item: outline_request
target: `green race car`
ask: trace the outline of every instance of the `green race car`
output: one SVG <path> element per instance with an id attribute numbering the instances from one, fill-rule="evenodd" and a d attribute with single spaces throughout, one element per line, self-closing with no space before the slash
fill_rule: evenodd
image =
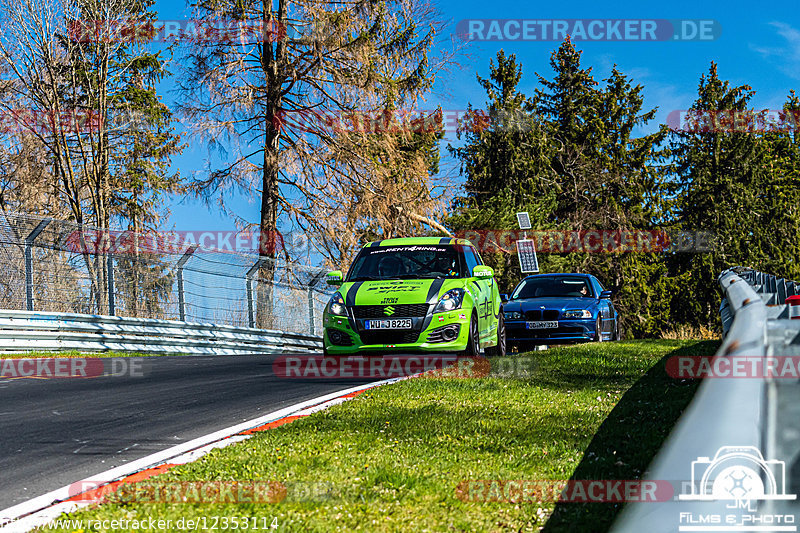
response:
<path id="1" fill-rule="evenodd" d="M 452 238 L 428 237 L 388 239 L 367 244 L 358 253 L 345 280 L 341 271 L 329 272 L 327 283 L 339 287 L 326 306 L 323 317 L 324 331 L 324 355 L 344 355 L 360 353 L 431 352 L 456 352 L 469 356 L 477 356 L 484 347 L 487 355 L 506 355 L 506 341 L 501 299 L 491 268 L 483 265 L 481 258 L 469 241 Z"/>

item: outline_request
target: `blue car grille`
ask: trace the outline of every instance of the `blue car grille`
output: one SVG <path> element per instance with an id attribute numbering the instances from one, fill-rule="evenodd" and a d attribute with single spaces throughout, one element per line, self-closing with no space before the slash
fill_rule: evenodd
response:
<path id="1" fill-rule="evenodd" d="M 525 312 L 525 319 L 530 321 L 547 320 L 554 320 L 558 319 L 559 315 L 559 311 L 546 309 L 547 310 L 530 310 Z"/>

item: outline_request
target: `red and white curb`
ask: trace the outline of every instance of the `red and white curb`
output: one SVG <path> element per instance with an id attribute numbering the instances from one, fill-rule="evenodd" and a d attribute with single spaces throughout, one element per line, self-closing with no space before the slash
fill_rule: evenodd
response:
<path id="1" fill-rule="evenodd" d="M 79 484 L 87 492 L 104 486 L 149 469 L 155 469 L 151 475 L 157 474 L 174 465 L 189 463 L 200 458 L 214 449 L 221 448 L 250 438 L 253 433 L 281 425 L 341 403 L 368 389 L 396 382 L 404 378 L 391 378 L 332 393 L 298 403 L 268 414 L 189 441 L 98 474 L 52 491 L 40 496 L 0 511 L 0 532 L 26 532 L 46 524 L 64 513 L 69 513 L 93 503 L 92 501 L 76 501 L 75 486 Z"/>

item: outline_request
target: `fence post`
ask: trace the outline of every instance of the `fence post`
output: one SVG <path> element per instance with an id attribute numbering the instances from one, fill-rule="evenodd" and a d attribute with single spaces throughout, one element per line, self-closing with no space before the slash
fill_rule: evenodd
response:
<path id="1" fill-rule="evenodd" d="M 307 290 L 308 304 L 309 332 L 312 336 L 316 334 L 315 327 L 315 323 L 314 294 L 313 296 L 314 287 L 326 272 L 321 271 L 313 276 L 311 280 L 309 281 Z"/>
<path id="2" fill-rule="evenodd" d="M 32 259 L 32 246 L 35 240 L 38 236 L 52 220 L 51 218 L 46 218 L 41 220 L 34 230 L 25 238 L 24 253 L 25 266 L 26 284 L 26 307 L 28 311 L 34 311 L 33 298 L 33 282 Z"/>
<path id="3" fill-rule="evenodd" d="M 253 266 L 246 272 L 246 287 L 248 311 L 248 323 L 249 327 L 254 328 L 256 319 L 255 315 L 254 286 L 254 276 L 265 260 L 265 258 L 259 258 Z"/>
<path id="4" fill-rule="evenodd" d="M 114 263 L 113 250 L 110 248 L 106 261 L 108 289 L 108 311 L 110 316 L 115 316 L 115 304 L 114 281 Z"/>
<path id="5" fill-rule="evenodd" d="M 313 288 L 309 287 L 307 290 L 308 302 L 309 329 L 310 335 L 315 335 L 315 324 L 314 305 Z"/>
<path id="6" fill-rule="evenodd" d="M 185 321 L 185 317 L 186 311 L 184 290 L 183 269 L 185 265 L 199 246 L 196 244 L 190 244 L 186 251 L 177 263 L 177 284 L 178 296 L 179 318 L 181 321 Z"/>

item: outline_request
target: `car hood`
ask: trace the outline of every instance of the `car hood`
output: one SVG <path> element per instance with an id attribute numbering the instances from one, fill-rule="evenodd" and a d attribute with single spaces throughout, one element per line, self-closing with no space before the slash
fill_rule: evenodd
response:
<path id="1" fill-rule="evenodd" d="M 597 300 L 592 298 L 572 297 L 547 297 L 545 298 L 517 299 L 508 301 L 504 306 L 504 311 L 508 312 L 513 311 L 523 312 L 528 310 L 545 308 L 546 309 L 553 309 L 561 311 L 569 309 L 593 309 L 596 304 Z"/>
<path id="2" fill-rule="evenodd" d="M 387 303 L 386 299 L 397 298 L 396 302 L 390 303 L 405 304 L 418 304 L 425 303 L 434 298 L 438 299 L 443 292 L 455 287 L 463 287 L 463 280 L 438 278 L 440 279 L 419 279 L 352 282 L 344 283 L 339 290 L 348 305 L 377 305 Z"/>

